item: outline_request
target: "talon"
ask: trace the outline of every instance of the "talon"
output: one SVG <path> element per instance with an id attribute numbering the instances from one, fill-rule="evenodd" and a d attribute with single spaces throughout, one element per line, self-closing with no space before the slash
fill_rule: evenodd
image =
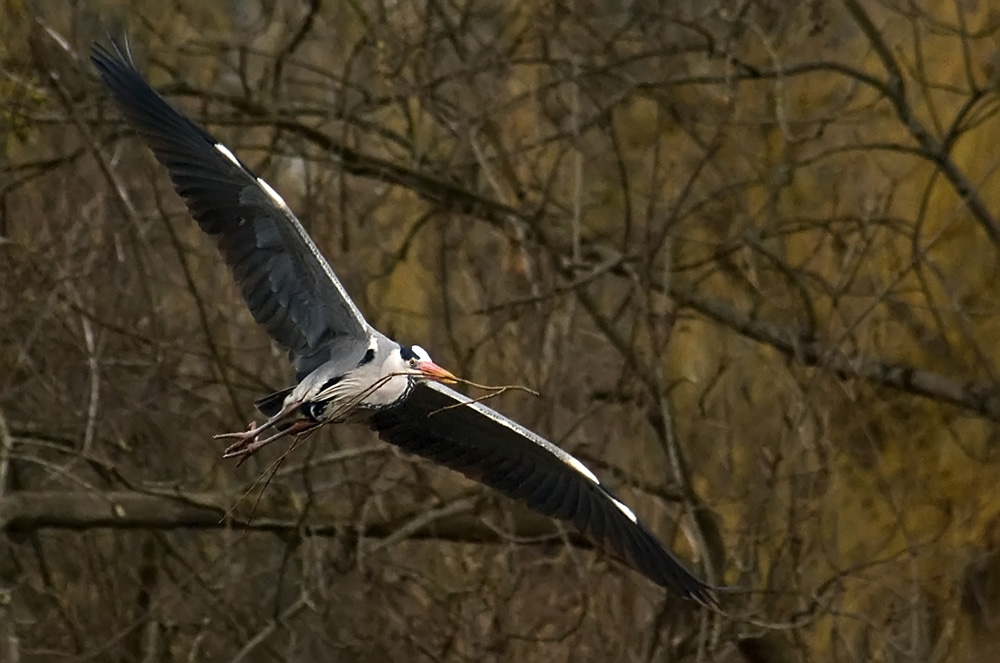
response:
<path id="1" fill-rule="evenodd" d="M 246 431 L 230 433 L 218 434 L 213 436 L 214 439 L 236 439 L 236 441 L 224 450 L 223 457 L 228 457 L 239 455 L 252 453 L 256 446 L 261 428 L 258 428 L 255 421 L 251 421 Z"/>
<path id="2" fill-rule="evenodd" d="M 223 452 L 223 458 L 228 458 L 243 455 L 247 455 L 253 451 L 254 443 L 258 441 L 255 437 L 251 439 L 241 440 L 229 446 Z"/>
<path id="3" fill-rule="evenodd" d="M 251 421 L 248 426 L 247 430 L 239 432 L 234 432 L 218 434 L 213 435 L 213 439 L 227 439 L 236 438 L 242 440 L 247 439 L 247 437 L 250 433 L 259 434 L 264 427 L 258 428 L 256 421 Z"/>

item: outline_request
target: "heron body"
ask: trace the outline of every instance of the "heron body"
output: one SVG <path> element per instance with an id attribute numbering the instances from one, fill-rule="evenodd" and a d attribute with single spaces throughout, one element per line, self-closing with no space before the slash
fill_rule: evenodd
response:
<path id="1" fill-rule="evenodd" d="M 113 42 L 109 49 L 96 44 L 91 56 L 103 82 L 128 121 L 167 170 L 174 185 L 202 230 L 214 239 L 256 321 L 287 351 L 299 381 L 292 387 L 261 398 L 255 404 L 267 420 L 242 432 L 217 436 L 234 439 L 223 455 L 244 458 L 281 436 L 302 434 L 326 423 L 363 423 L 397 447 L 458 471 L 547 516 L 570 522 L 583 534 L 655 582 L 706 605 L 715 604 L 714 588 L 690 573 L 639 520 L 633 511 L 610 492 L 584 464 L 557 446 L 488 407 L 446 386 L 455 376 L 434 363 L 423 347 L 402 345 L 374 329 L 364 318 L 327 262 L 280 195 L 219 141 L 161 97 L 138 71 L 129 53 Z"/>

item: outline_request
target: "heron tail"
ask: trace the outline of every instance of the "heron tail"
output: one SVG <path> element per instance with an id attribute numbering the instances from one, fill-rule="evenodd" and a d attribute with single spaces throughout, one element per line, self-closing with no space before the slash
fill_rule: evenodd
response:
<path id="1" fill-rule="evenodd" d="M 255 407 L 263 414 L 269 418 L 281 411 L 285 398 L 290 394 L 294 387 L 290 387 L 260 398 L 254 402 Z"/>

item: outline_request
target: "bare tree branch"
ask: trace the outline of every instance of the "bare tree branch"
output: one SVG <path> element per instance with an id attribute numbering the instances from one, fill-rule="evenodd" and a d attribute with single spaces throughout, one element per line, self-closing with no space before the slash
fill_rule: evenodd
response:
<path id="1" fill-rule="evenodd" d="M 993 384 L 965 382 L 931 371 L 904 364 L 869 358 L 859 355 L 850 355 L 835 347 L 828 346 L 787 329 L 742 312 L 718 300 L 697 294 L 690 288 L 673 280 L 668 292 L 678 303 L 736 331 L 742 335 L 770 346 L 797 362 L 809 366 L 816 366 L 835 373 L 844 378 L 859 378 L 877 386 L 882 386 L 956 406 L 995 421 L 1000 421 L 1000 388 Z"/>
<path id="2" fill-rule="evenodd" d="M 101 528 L 127 530 L 212 530 L 231 529 L 251 532 L 306 533 L 311 536 L 356 536 L 393 541 L 405 539 L 447 541 L 456 543 L 505 544 L 514 539 L 526 544 L 551 545 L 560 543 L 563 536 L 551 520 L 525 511 L 501 527 L 467 511 L 465 501 L 450 506 L 439 513 L 432 511 L 427 515 L 367 522 L 361 528 L 351 519 L 322 506 L 313 506 L 311 517 L 301 520 L 298 505 L 302 500 L 293 496 L 281 501 L 264 496 L 251 517 L 251 504 L 226 518 L 226 513 L 239 497 L 227 494 L 178 492 L 166 494 L 155 494 L 132 491 L 94 492 L 83 491 L 17 491 L 0 499 L 0 531 L 27 532 L 48 529 L 84 530 Z M 570 540 L 580 547 L 591 547 L 580 537 L 570 536 Z"/>

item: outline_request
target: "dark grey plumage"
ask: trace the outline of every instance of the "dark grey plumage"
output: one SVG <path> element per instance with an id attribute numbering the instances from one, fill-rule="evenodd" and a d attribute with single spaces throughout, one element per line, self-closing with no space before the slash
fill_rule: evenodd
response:
<path id="1" fill-rule="evenodd" d="M 126 118 L 166 168 L 178 193 L 185 198 L 191 213 L 204 231 L 214 238 L 233 275 L 254 318 L 280 344 L 288 350 L 300 380 L 321 364 L 340 355 L 358 361 L 369 343 L 369 327 L 304 229 L 270 187 L 212 136 L 173 107 L 147 83 L 130 58 L 117 44 L 112 43 L 113 52 L 95 44 L 91 58 Z"/>
<path id="2" fill-rule="evenodd" d="M 225 454 L 244 457 L 281 436 L 300 434 L 328 422 L 365 422 L 389 443 L 465 474 L 543 514 L 572 523 L 586 535 L 655 582 L 703 604 L 714 604 L 714 589 L 691 574 L 582 463 L 554 445 L 489 408 L 435 382 L 455 380 L 418 346 L 404 347 L 370 327 L 284 201 L 229 150 L 198 125 L 179 112 L 149 86 L 125 51 L 113 43 L 111 49 L 95 46 L 91 57 L 102 79 L 126 117 L 162 163 L 203 231 L 214 237 L 255 319 L 287 350 L 298 374 L 299 384 L 257 400 L 257 407 L 269 420 L 246 431 L 218 436 L 238 439 Z M 267 430 L 278 431 L 264 440 L 259 436 Z"/>
<path id="3" fill-rule="evenodd" d="M 599 545 L 627 561 L 633 567 L 658 584 L 706 604 L 714 601 L 709 587 L 686 569 L 637 518 L 631 510 L 600 483 L 596 476 L 574 458 L 546 440 L 482 404 L 438 383 L 429 382 L 417 385 L 407 399 L 397 407 L 374 413 L 369 423 L 381 438 L 405 450 L 446 466 L 525 504 L 541 514 L 569 522 Z"/>

